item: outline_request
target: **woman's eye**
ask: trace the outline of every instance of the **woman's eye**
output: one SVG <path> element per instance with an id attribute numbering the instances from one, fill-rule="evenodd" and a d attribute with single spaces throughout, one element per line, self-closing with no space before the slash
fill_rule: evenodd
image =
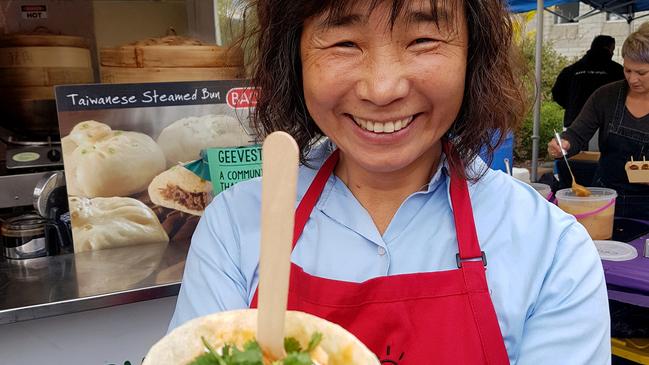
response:
<path id="1" fill-rule="evenodd" d="M 437 41 L 435 39 L 427 38 L 418 38 L 413 41 L 412 41 L 411 45 L 417 45 L 422 44 L 433 43 Z"/>
<path id="2" fill-rule="evenodd" d="M 334 47 L 338 47 L 351 48 L 356 47 L 356 45 L 354 42 L 350 41 L 342 41 L 344 42 L 339 42 L 334 44 Z"/>

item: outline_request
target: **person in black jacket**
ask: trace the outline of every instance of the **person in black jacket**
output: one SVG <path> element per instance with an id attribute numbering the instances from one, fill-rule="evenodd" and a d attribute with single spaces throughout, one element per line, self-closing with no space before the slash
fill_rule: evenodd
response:
<path id="1" fill-rule="evenodd" d="M 615 216 L 649 220 L 649 183 L 630 183 L 625 168 L 626 162 L 631 160 L 642 161 L 649 157 L 649 22 L 646 22 L 627 38 L 622 48 L 626 81 L 617 81 L 601 87 L 593 93 L 572 125 L 561 134 L 562 146 L 569 156 L 573 155 L 584 149 L 595 132 L 599 130 L 598 144 L 601 155 L 592 185 L 615 189 L 618 195 L 616 202 Z M 561 148 L 555 138 L 548 143 L 548 155 L 558 159 L 562 157 Z"/>
<path id="2" fill-rule="evenodd" d="M 564 118 L 564 127 L 570 126 L 581 110 L 589 96 L 598 88 L 608 83 L 624 79 L 623 67 L 612 59 L 615 47 L 615 39 L 607 35 L 599 35 L 592 41 L 590 49 L 581 59 L 561 71 L 552 89 L 553 100 L 565 109 Z"/>

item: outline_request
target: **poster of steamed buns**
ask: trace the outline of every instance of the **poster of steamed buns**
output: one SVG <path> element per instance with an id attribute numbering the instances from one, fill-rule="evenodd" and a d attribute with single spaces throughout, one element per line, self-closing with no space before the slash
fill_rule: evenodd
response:
<path id="1" fill-rule="evenodd" d="M 243 80 L 233 81 L 185 82 L 180 83 L 60 86 L 56 90 L 57 106 L 75 252 L 80 252 L 151 243 L 188 243 L 201 215 L 213 197 L 211 182 L 203 179 L 184 167 L 186 163 L 199 159 L 202 150 L 211 147 L 229 147 L 248 146 L 255 143 L 248 117 L 253 95 Z"/>

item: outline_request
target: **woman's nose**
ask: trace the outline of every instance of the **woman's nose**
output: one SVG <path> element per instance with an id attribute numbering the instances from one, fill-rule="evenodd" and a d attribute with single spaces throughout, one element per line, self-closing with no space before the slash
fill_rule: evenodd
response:
<path id="1" fill-rule="evenodd" d="M 379 106 L 384 106 L 392 103 L 407 96 L 410 90 L 410 85 L 405 68 L 399 61 L 386 57 L 384 58 L 370 60 L 367 65 L 363 67 L 362 76 L 358 81 L 356 87 L 357 96 L 361 99 L 372 103 Z"/>

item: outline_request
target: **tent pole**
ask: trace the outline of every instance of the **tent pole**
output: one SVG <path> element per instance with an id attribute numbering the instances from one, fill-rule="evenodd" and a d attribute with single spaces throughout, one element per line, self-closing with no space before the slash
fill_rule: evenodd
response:
<path id="1" fill-rule="evenodd" d="M 533 183 L 538 181 L 537 171 L 538 167 L 539 146 L 540 134 L 539 136 L 542 87 L 541 79 L 542 59 L 543 33 L 544 7 L 544 0 L 537 0 L 537 12 L 536 16 L 537 20 L 536 48 L 535 55 L 535 70 L 536 94 L 533 115 L 532 153 L 531 180 Z"/>

